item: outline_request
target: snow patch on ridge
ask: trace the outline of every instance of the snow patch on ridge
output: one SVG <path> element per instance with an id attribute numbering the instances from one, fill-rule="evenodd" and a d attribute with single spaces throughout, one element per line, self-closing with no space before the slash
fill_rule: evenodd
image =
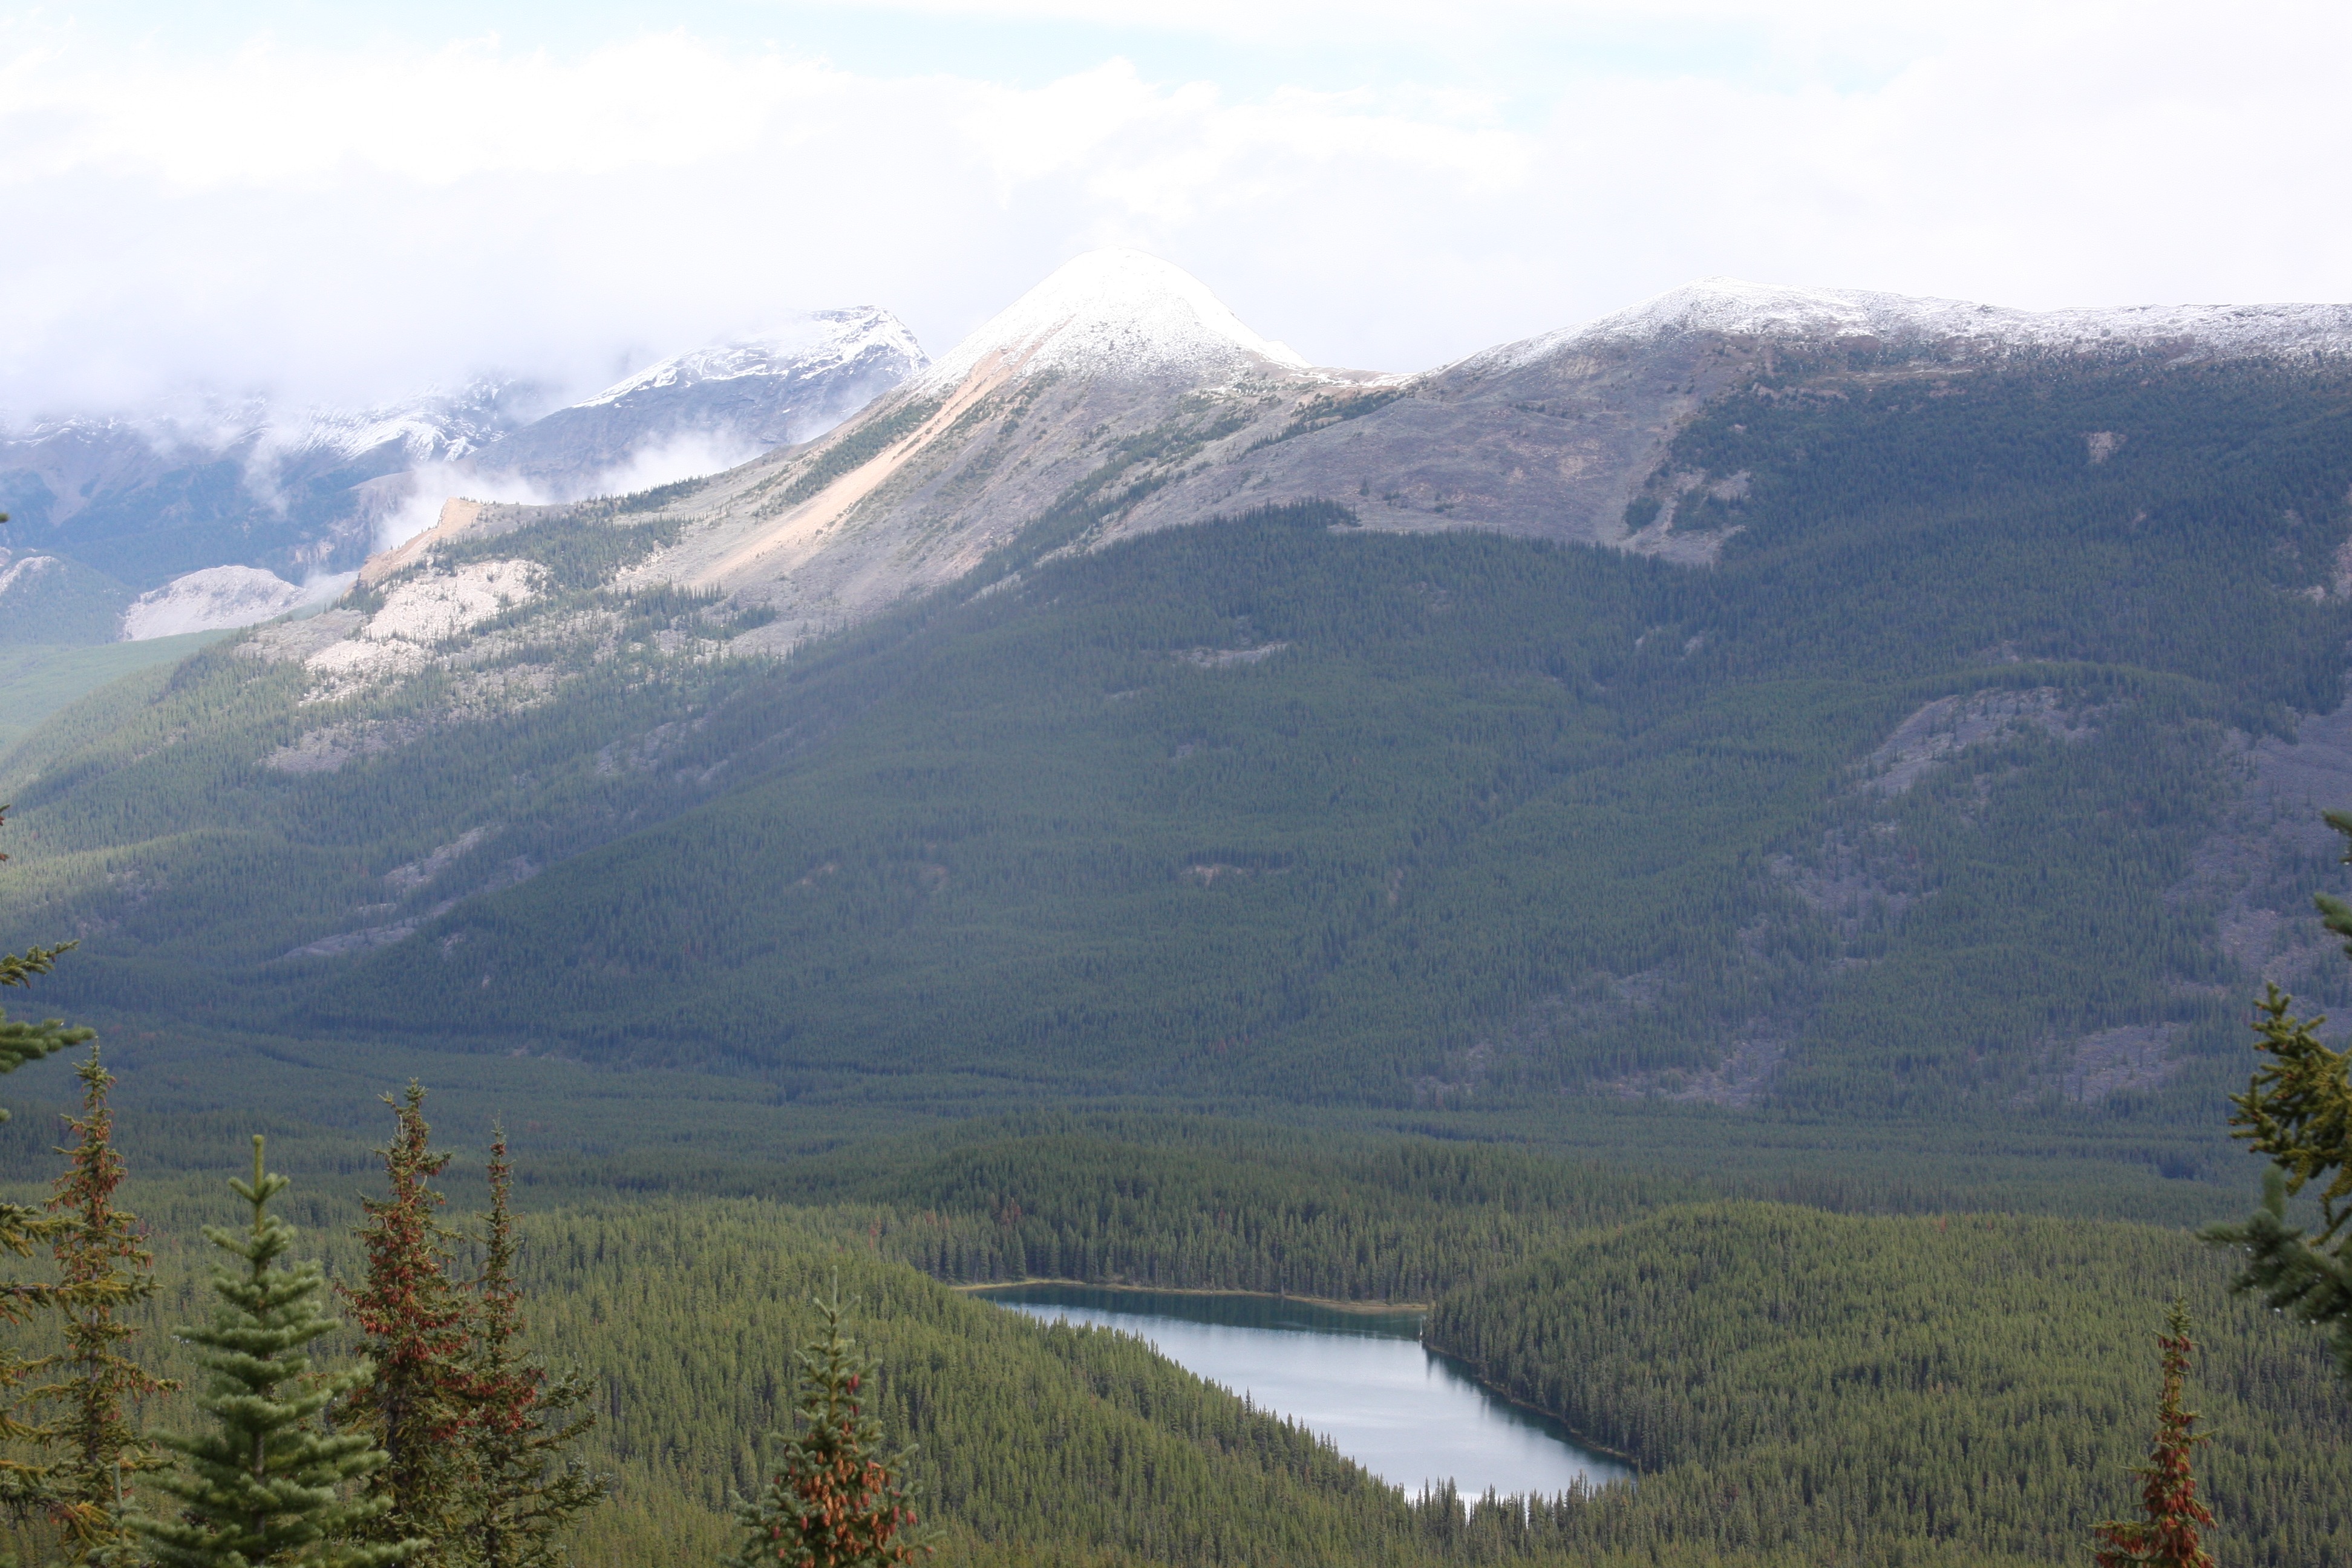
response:
<path id="1" fill-rule="evenodd" d="M 919 393 L 950 392 L 992 357 L 1018 376 L 1053 371 L 1139 379 L 1178 375 L 1200 378 L 1263 370 L 1300 371 L 1309 367 L 1297 352 L 1252 331 L 1201 282 L 1181 268 L 1139 251 L 1115 247 L 1087 253 L 1072 259 L 945 354 L 914 384 Z"/>
<path id="2" fill-rule="evenodd" d="M 1802 341 L 1874 340 L 1892 345 L 1949 343 L 2000 351 L 2042 350 L 2129 352 L 2171 349 L 2233 355 L 2274 353 L 2327 355 L 2352 353 L 2352 304 L 2187 305 L 2071 309 L 2036 312 L 1960 300 L 1853 289 L 1815 289 L 1758 284 L 1729 278 L 1710 278 L 1679 288 L 1591 322 L 1483 352 L 1463 363 L 1480 369 L 1508 370 L 1578 349 L 1650 342 L 1697 333 Z"/>

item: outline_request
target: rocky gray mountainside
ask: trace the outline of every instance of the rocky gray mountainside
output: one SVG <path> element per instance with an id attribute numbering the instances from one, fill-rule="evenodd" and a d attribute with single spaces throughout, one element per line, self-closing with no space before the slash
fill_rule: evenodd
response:
<path id="1" fill-rule="evenodd" d="M 671 500 L 660 515 L 678 525 L 678 539 L 633 570 L 632 582 L 667 581 L 727 595 L 735 605 L 777 616 L 770 645 L 860 618 L 909 593 L 954 580 L 1045 517 L 1108 520 L 1184 461 L 1213 460 L 1246 424 L 1305 399 L 1341 395 L 1382 383 L 1370 373 L 1314 369 L 1286 347 L 1256 335 L 1182 270 L 1135 251 L 1106 250 L 1070 262 L 932 365 L 822 441 L 761 458 Z"/>
<path id="2" fill-rule="evenodd" d="M 1472 525 L 1523 536 L 1599 543 L 1696 563 L 1714 559 L 1722 531 L 1675 528 L 1675 512 L 1694 477 L 1657 476 L 1655 469 L 1678 425 L 1716 395 L 1790 362 L 1848 363 L 1878 359 L 1916 372 L 2032 356 L 2148 354 L 2192 358 L 2352 357 L 2352 305 L 2155 308 L 2026 312 L 1963 302 L 1868 292 L 1782 289 L 1713 278 L 1664 294 L 1584 326 L 1495 348 L 1394 385 L 1271 412 L 1225 440 L 1222 461 L 1188 470 L 1134 507 L 1122 530 L 1164 526 L 1236 507 L 1327 497 L 1347 498 L 1368 526 L 1411 530 Z"/>
<path id="3" fill-rule="evenodd" d="M 1339 500 L 1372 528 L 1409 531 L 1473 527 L 1554 541 L 1597 543 L 1696 565 L 1714 560 L 1728 533 L 1693 522 L 1706 500 L 1736 500 L 1740 476 L 1658 473 L 1667 445 L 1694 412 L 1725 391 L 1790 364 L 1873 363 L 1913 374 L 2036 356 L 2338 357 L 2352 353 L 2352 306 L 2190 307 L 2031 312 L 1884 294 L 1764 288 L 1730 279 L 1706 279 L 1583 327 L 1503 345 L 1414 376 L 1316 367 L 1254 331 L 1182 270 L 1135 251 L 1106 250 L 1075 259 L 920 374 L 815 444 L 775 451 L 672 501 L 663 514 L 681 525 L 679 541 L 638 567 L 636 580 L 688 584 L 776 614 L 775 643 L 860 618 L 908 594 L 950 582 L 1038 525 L 1060 542 L 1095 542 L 1272 504 Z"/>
<path id="4" fill-rule="evenodd" d="M 548 411 L 547 389 L 530 383 L 486 381 L 377 409 L 318 412 L 292 420 L 262 403 L 212 406 L 173 417 L 52 420 L 0 438 L 0 508 L 13 518 L 0 544 L 24 568 L 0 586 L 0 642 L 77 642 L 139 635 L 145 625 L 191 629 L 190 616 L 209 605 L 216 626 L 237 626 L 303 596 L 299 586 L 354 570 L 404 509 L 432 514 L 441 493 L 484 485 L 562 500 L 740 461 L 748 454 L 819 435 L 926 363 L 910 333 L 885 311 L 865 309 L 820 312 L 768 337 L 697 351 L 665 361 L 580 404 Z M 203 572 L 249 567 L 278 578 L 281 589 L 226 594 Z M 121 620 L 143 594 L 147 612 Z"/>

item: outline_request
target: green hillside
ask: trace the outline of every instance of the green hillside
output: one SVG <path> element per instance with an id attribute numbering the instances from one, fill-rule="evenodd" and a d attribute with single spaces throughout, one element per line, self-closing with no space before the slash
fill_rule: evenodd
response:
<path id="1" fill-rule="evenodd" d="M 133 590 L 100 570 L 65 556 L 48 555 L 30 561 L 18 559 L 16 575 L 0 594 L 0 647 L 8 648 L 10 658 L 41 657 L 49 648 L 111 644 L 120 634 L 123 612 L 133 599 Z M 31 553 L 20 549 L 14 553 L 21 558 Z M 0 553 L 0 568 L 6 565 L 5 553 Z M 0 745 L 14 737 L 0 735 Z"/>
<path id="2" fill-rule="evenodd" d="M 89 646 L 23 645 L 10 649 L 5 668 L 0 668 L 0 753 L 32 731 L 55 712 L 100 689 L 137 672 L 176 662 L 226 634 L 197 633 L 125 643 L 107 641 Z"/>
<path id="3" fill-rule="evenodd" d="M 1573 1522 L 1578 1540 L 1608 1546 L 1663 1534 L 1684 1542 L 1834 1552 L 1853 1562 L 1898 1562 L 1907 1542 L 1966 1542 L 1983 1552 L 2079 1560 L 2095 1522 L 2120 1515 L 2137 1487 L 2129 1468 L 2144 1459 L 2152 1335 L 2172 1294 L 2189 1298 L 2204 1347 L 2194 1406 L 2219 1438 L 2197 1461 L 2217 1511 L 2226 1563 L 2319 1564 L 2352 1562 L 2352 1419 L 2316 1339 L 2222 1293 L 2225 1263 L 2185 1237 L 2141 1227 L 1978 1215 L 1928 1220 L 1842 1217 L 1770 1205 L 1669 1210 L 1466 1286 L 1438 1301 L 1426 1328 L 1429 1343 L 1465 1361 L 1487 1382 L 1637 1460 L 1643 1481 Z"/>
<path id="4" fill-rule="evenodd" d="M 36 841 L 0 905 L 11 930 L 72 923 L 90 934 L 58 997 L 115 1016 L 760 1073 L 792 1096 L 856 1079 L 886 1094 L 1202 1096 L 1439 1109 L 1658 1093 L 1827 1114 L 2079 1113 L 2075 1042 L 2104 1029 L 2141 1029 L 2160 1047 L 2097 1102 L 2109 1117 L 2204 1106 L 2236 1068 L 2240 971 L 2187 874 L 2242 778 L 2239 746 L 2336 705 L 2352 612 L 2333 577 L 2352 473 L 2352 400 L 2338 382 L 2275 368 L 2025 366 L 1991 372 L 1805 365 L 1717 404 L 1681 434 L 1659 482 L 1684 526 L 1741 529 L 1707 570 L 1470 534 L 1371 535 L 1327 505 L 1176 531 L 1028 565 L 985 595 L 945 594 L 782 661 L 667 652 L 722 636 L 701 601 L 602 586 L 636 548 L 626 516 L 543 525 L 467 547 L 548 563 L 558 595 L 494 622 L 496 653 L 368 695 L 303 702 L 303 670 L 223 647 L 60 715 L 0 767 Z M 352 743 L 336 772 L 257 767 L 326 723 Z M 542 696 L 488 703 L 486 681 L 543 669 Z M 563 614 L 612 627 L 593 655 L 559 645 Z"/>

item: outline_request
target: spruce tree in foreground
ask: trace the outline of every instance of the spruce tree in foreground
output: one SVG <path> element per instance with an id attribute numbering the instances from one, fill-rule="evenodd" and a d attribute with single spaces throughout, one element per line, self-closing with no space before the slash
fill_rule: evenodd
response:
<path id="1" fill-rule="evenodd" d="M 2167 1332 L 2158 1337 L 2164 1370 L 2158 1424 L 2147 1464 L 2135 1471 L 2143 1478 L 2141 1521 L 2105 1522 L 2096 1529 L 2096 1568 L 2132 1568 L 2140 1564 L 2159 1568 L 2214 1568 L 2213 1559 L 2201 1547 L 2200 1527 L 2212 1524 L 2213 1514 L 2199 1500 L 2192 1463 L 2194 1447 L 2211 1439 L 2192 1431 L 2198 1415 L 2183 1408 L 2183 1387 L 2194 1349 L 2186 1301 L 2176 1300 L 2168 1310 Z"/>
<path id="2" fill-rule="evenodd" d="M 55 1017 L 38 1023 L 11 1019 L 0 1009 L 0 1075 L 94 1037 L 93 1029 L 68 1026 Z M 17 1445 L 47 1441 L 48 1431 L 18 1416 L 18 1391 L 33 1363 L 11 1344 L 0 1344 L 0 1444 Z M 20 1514 L 48 1503 L 51 1494 L 46 1464 L 13 1457 L 0 1457 L 0 1505 Z M 0 1251 L 21 1258 L 56 1234 L 61 1225 L 28 1205 L 0 1202 Z M 53 1286 L 11 1280 L 0 1283 L 0 1328 L 15 1329 L 29 1321 L 35 1312 L 58 1304 Z M 45 948 L 32 945 L 22 953 L 0 953 L 0 987 L 29 988 L 34 978 L 52 973 L 56 958 L 77 944 L 69 942 Z M 0 1121 L 8 1119 L 5 1108 L 0 1108 Z M 0 805 L 0 822 L 8 808 Z"/>
<path id="3" fill-rule="evenodd" d="M 933 1533 L 918 1529 L 904 1470 L 912 1450 L 884 1454 L 880 1423 L 863 1410 L 861 1400 L 877 1368 L 843 1332 L 837 1287 L 833 1300 L 814 1300 L 824 1329 L 797 1352 L 795 1409 L 798 1430 L 790 1439 L 771 1436 L 782 1447 L 782 1465 L 760 1500 L 740 1504 L 737 1512 L 749 1535 L 736 1561 L 740 1568 L 897 1568 L 935 1550 Z"/>
<path id="4" fill-rule="evenodd" d="M 412 1081 L 403 1100 L 383 1097 L 395 1114 L 394 1136 L 382 1151 L 390 1184 L 386 1198 L 363 1201 L 367 1219 L 358 1231 L 368 1258 L 362 1288 L 340 1290 L 364 1336 L 373 1373 L 345 1408 L 349 1424 L 372 1436 L 386 1458 L 367 1479 L 366 1493 L 384 1505 L 364 1531 L 371 1540 L 397 1541 L 416 1538 L 429 1542 L 415 1561 L 436 1565 L 448 1560 L 444 1548 L 459 1535 L 468 1479 L 470 1403 L 466 1370 L 469 1328 L 467 1304 L 450 1277 L 450 1234 L 436 1215 L 445 1199 L 430 1184 L 447 1165 L 448 1155 L 431 1152 L 422 1086 Z"/>
<path id="5" fill-rule="evenodd" d="M 129 1531 L 123 1521 L 126 1481 L 166 1462 L 143 1444 L 125 1405 L 179 1386 L 149 1374 L 122 1352 L 134 1330 L 117 1316 L 121 1306 L 152 1298 L 152 1255 L 142 1244 L 137 1216 L 115 1207 L 112 1200 L 126 1171 L 113 1146 L 108 1093 L 113 1081 L 95 1047 L 77 1072 L 85 1088 L 83 1114 L 67 1123 L 75 1134 L 68 1169 L 57 1178 L 47 1207 L 68 1222 L 53 1239 L 66 1349 L 39 1364 L 64 1378 L 35 1393 L 59 1408 L 52 1440 L 61 1451 L 48 1477 L 73 1562 L 89 1562 L 128 1544 Z"/>
<path id="6" fill-rule="evenodd" d="M 2210 1226 L 2202 1234 L 2207 1240 L 2242 1253 L 2245 1261 L 2231 1289 L 2261 1294 L 2266 1306 L 2318 1328 L 2328 1337 L 2342 1381 L 2352 1390 L 2352 1052 L 2332 1051 L 2315 1037 L 2321 1018 L 2299 1019 L 2290 1016 L 2291 1000 L 2272 984 L 2260 1006 L 2258 1050 L 2269 1059 L 2254 1072 L 2245 1093 L 2232 1097 L 2231 1134 L 2272 1160 L 2260 1208 L 2242 1224 Z M 2288 1223 L 2285 1203 L 2314 1181 L 2319 1182 L 2320 1228 L 2311 1235 Z M 2352 905 L 2323 894 L 2317 900 L 2327 929 L 2352 939 Z M 2352 840 L 2352 814 L 2330 811 L 2325 819 Z"/>
<path id="7" fill-rule="evenodd" d="M 594 1415 L 584 1407 L 591 1386 L 576 1371 L 552 1377 L 522 1346 L 523 1323 L 515 1266 L 519 1249 L 510 1210 L 511 1170 L 503 1130 L 495 1130 L 488 1173 L 492 1207 L 485 1217 L 485 1258 L 478 1289 L 475 1344 L 467 1375 L 473 1403 L 471 1496 L 466 1530 L 472 1562 L 483 1568 L 546 1568 L 563 1560 L 562 1534 L 573 1517 L 606 1499 L 606 1483 L 565 1451 L 593 1425 Z"/>
<path id="8" fill-rule="evenodd" d="M 215 1421 L 215 1430 L 200 1437 L 161 1439 L 182 1458 L 181 1468 L 159 1477 L 157 1484 L 181 1505 L 179 1516 L 163 1520 L 134 1512 L 129 1521 L 161 1568 L 249 1568 L 265 1563 L 297 1568 L 367 1568 L 404 1562 L 422 1542 L 356 1543 L 352 1536 L 385 1510 L 382 1500 L 347 1500 L 342 1489 L 383 1466 L 386 1458 L 367 1434 L 326 1432 L 322 1418 L 331 1400 L 368 1381 L 365 1363 L 339 1373 L 318 1373 L 304 1347 L 341 1326 L 320 1309 L 327 1284 L 316 1262 L 280 1266 L 296 1233 L 267 1210 L 269 1200 L 289 1185 L 289 1177 L 265 1171 L 263 1138 L 254 1136 L 253 1182 L 229 1184 L 252 1209 L 250 1227 L 243 1233 L 206 1226 L 206 1238 L 243 1261 L 244 1268 L 216 1267 L 211 1283 L 220 1301 L 208 1326 L 175 1330 L 210 1375 L 198 1407 Z"/>

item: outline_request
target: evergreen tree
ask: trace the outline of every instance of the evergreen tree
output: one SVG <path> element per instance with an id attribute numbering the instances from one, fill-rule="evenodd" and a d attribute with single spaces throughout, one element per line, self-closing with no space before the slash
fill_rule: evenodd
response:
<path id="1" fill-rule="evenodd" d="M 246 1568 L 263 1563 L 296 1568 L 371 1568 L 409 1560 L 423 1542 L 358 1543 L 353 1537 L 386 1511 L 383 1499 L 347 1500 L 341 1488 L 383 1467 L 387 1457 L 366 1432 L 328 1433 L 322 1418 L 333 1399 L 366 1383 L 372 1371 L 364 1363 L 339 1373 L 318 1373 L 304 1347 L 341 1326 L 320 1309 L 327 1283 L 316 1262 L 280 1267 L 296 1237 L 292 1227 L 267 1211 L 269 1201 L 289 1184 L 289 1177 L 265 1171 L 263 1138 L 255 1135 L 253 1181 L 229 1184 L 252 1209 L 250 1227 L 243 1233 L 206 1226 L 206 1238 L 244 1262 L 244 1269 L 218 1266 L 211 1282 L 220 1301 L 208 1326 L 177 1328 L 174 1336 L 194 1346 L 210 1379 L 198 1405 L 217 1425 L 199 1437 L 160 1439 L 183 1458 L 182 1467 L 159 1477 L 158 1485 L 181 1504 L 181 1516 L 166 1521 L 134 1512 L 129 1521 L 160 1568 Z"/>
<path id="2" fill-rule="evenodd" d="M 124 1404 L 179 1386 L 154 1377 L 122 1353 L 123 1343 L 136 1331 L 117 1315 L 122 1305 L 152 1298 L 152 1255 L 142 1245 L 137 1217 L 112 1205 L 126 1167 L 110 1142 L 111 1117 L 107 1095 L 113 1081 L 95 1047 L 77 1072 L 85 1088 L 83 1115 L 68 1121 L 76 1140 L 47 1205 L 68 1222 L 53 1238 L 67 1349 L 40 1363 L 66 1378 L 36 1392 L 62 1409 L 55 1426 L 55 1441 L 63 1451 L 49 1478 L 75 1561 L 90 1561 L 124 1545 L 130 1537 L 123 1521 L 126 1479 L 166 1462 L 143 1444 Z"/>
<path id="3" fill-rule="evenodd" d="M 473 1561 L 484 1568 L 542 1568 L 562 1561 L 562 1533 L 573 1517 L 606 1499 L 605 1482 L 564 1451 L 593 1426 L 595 1415 L 584 1407 L 591 1386 L 576 1371 L 552 1377 L 522 1346 L 523 1321 L 515 1267 L 519 1248 L 510 1211 L 511 1170 L 503 1130 L 496 1130 L 488 1171 L 492 1205 L 485 1218 L 485 1259 L 478 1284 L 475 1342 L 467 1376 L 473 1405 L 471 1495 L 467 1528 Z"/>
<path id="4" fill-rule="evenodd" d="M 2243 1252 L 2246 1259 L 2233 1288 L 2261 1293 L 2267 1306 L 2319 1328 L 2329 1339 L 2342 1380 L 2352 1389 L 2352 1052 L 2330 1050 L 2315 1035 L 2322 1018 L 2299 1019 L 2291 1016 L 2291 999 L 2272 984 L 2259 1008 L 2257 1050 L 2268 1058 L 2241 1095 L 2231 1096 L 2233 1135 L 2272 1160 L 2260 1208 L 2242 1224 L 2212 1226 L 2203 1233 L 2209 1241 Z M 2320 1228 L 2308 1234 L 2286 1221 L 2286 1200 L 2319 1180 Z M 2323 894 L 2317 900 L 2328 930 L 2352 938 L 2352 905 Z M 2330 811 L 2325 819 L 2352 839 L 2352 813 Z"/>
<path id="5" fill-rule="evenodd" d="M 51 1018 L 37 1023 L 11 1019 L 0 1009 L 0 1074 L 94 1037 L 94 1031 Z M 17 1393 L 34 1363 L 10 1343 L 0 1344 L 0 1444 L 16 1445 L 44 1442 L 51 1434 L 20 1416 Z M 0 1504 L 20 1514 L 45 1504 L 50 1498 L 46 1465 L 38 1461 L 0 1457 Z M 0 1249 L 21 1258 L 56 1234 L 60 1226 L 29 1205 L 0 1202 Z M 10 1279 L 0 1283 L 0 1328 L 20 1328 L 40 1310 L 58 1304 L 55 1287 Z M 0 953 L 0 987 L 28 988 L 34 978 L 52 973 L 56 958 L 77 944 L 69 942 L 47 947 L 30 946 L 22 953 Z M 5 1108 L 0 1108 L 0 1121 L 7 1119 Z M 8 808 L 0 805 L 0 823 Z"/>
<path id="6" fill-rule="evenodd" d="M 93 1038 L 95 1031 L 85 1027 L 68 1027 L 54 1017 L 38 1023 L 9 1020 L 0 1010 L 0 1074 Z M 28 988 L 33 978 L 53 973 L 55 959 L 79 944 L 70 941 L 47 947 L 30 946 L 22 953 L 0 953 L 0 987 Z M 30 1250 L 30 1242 L 11 1226 L 24 1224 L 36 1211 L 6 1205 L 0 1215 L 0 1241 L 22 1257 Z M 8 806 L 0 806 L 0 824 L 4 824 Z M 7 1112 L 0 1107 L 0 1120 L 5 1120 Z M 8 857 L 0 852 L 0 862 Z"/>
<path id="7" fill-rule="evenodd" d="M 2167 1332 L 2158 1337 L 2164 1371 L 2157 1428 L 2149 1450 L 2149 1463 L 2135 1471 L 2143 1478 L 2141 1521 L 2107 1521 L 2097 1528 L 2096 1568 L 2126 1568 L 2144 1564 L 2165 1568 L 2214 1568 L 2213 1559 L 2200 1545 L 2200 1526 L 2210 1526 L 2214 1516 L 2199 1500 L 2192 1463 L 2194 1447 L 2211 1439 L 2192 1431 L 2199 1416 L 2182 1407 L 2183 1387 L 2194 1349 L 2186 1301 L 2176 1300 L 2168 1311 Z"/>
<path id="8" fill-rule="evenodd" d="M 422 1086 L 412 1081 L 403 1100 L 383 1097 L 395 1114 L 394 1137 L 381 1151 L 389 1181 L 388 1196 L 362 1202 L 367 1219 L 358 1231 L 368 1258 L 362 1288 L 341 1291 L 365 1338 L 373 1374 L 346 1407 L 350 1422 L 373 1438 L 387 1458 L 367 1479 L 367 1493 L 385 1505 L 365 1530 L 373 1540 L 422 1539 L 428 1542 L 416 1562 L 446 1563 L 445 1546 L 460 1533 L 471 1415 L 467 1379 L 469 1306 L 451 1278 L 450 1235 L 436 1213 L 446 1200 L 430 1184 L 447 1165 L 448 1155 L 431 1152 Z"/>
<path id="9" fill-rule="evenodd" d="M 740 1503 L 736 1513 L 749 1533 L 737 1560 L 741 1568 L 883 1568 L 909 1563 L 936 1548 L 931 1533 L 918 1529 L 904 1473 L 912 1450 L 884 1454 L 880 1422 L 864 1411 L 861 1397 L 878 1369 L 844 1333 L 837 1283 L 831 1301 L 814 1298 L 824 1328 L 798 1351 L 795 1403 L 798 1430 L 791 1438 L 771 1436 L 782 1447 L 782 1465 L 759 1501 Z"/>

